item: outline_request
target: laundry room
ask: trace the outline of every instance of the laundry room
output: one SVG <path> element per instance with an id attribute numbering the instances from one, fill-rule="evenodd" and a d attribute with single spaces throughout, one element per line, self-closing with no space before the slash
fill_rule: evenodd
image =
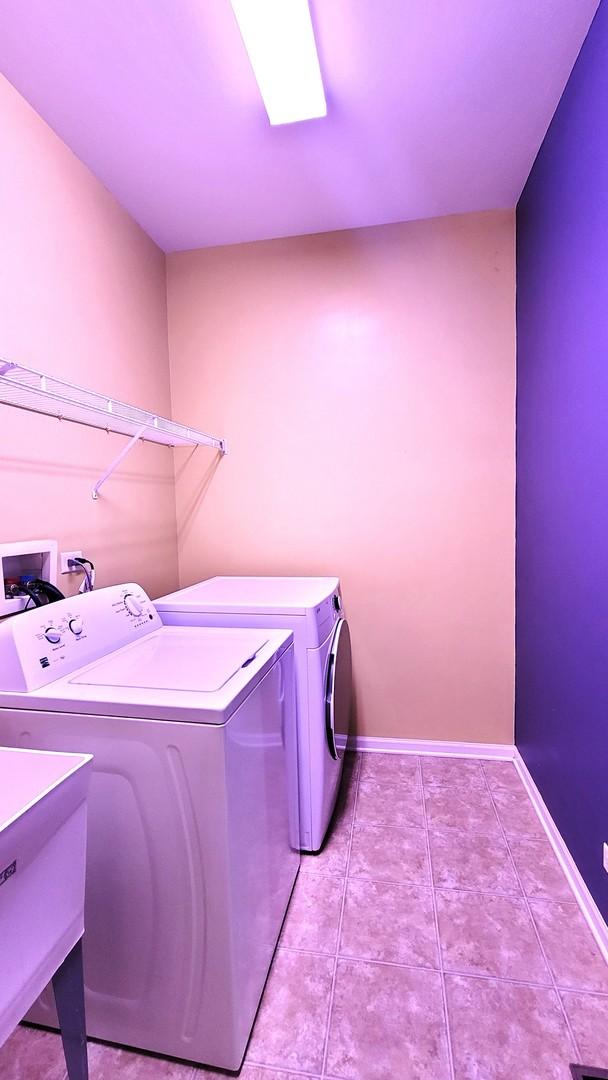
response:
<path id="1" fill-rule="evenodd" d="M 604 774 L 608 685 L 606 547 L 608 276 L 608 0 L 463 0 L 457 6 L 413 0 L 112 0 L 0 3 L 0 935 L 6 975 L 0 991 L 0 1080 L 191 1080 L 206 1076 L 267 1080 L 589 1080 L 608 1076 L 608 788 Z"/>

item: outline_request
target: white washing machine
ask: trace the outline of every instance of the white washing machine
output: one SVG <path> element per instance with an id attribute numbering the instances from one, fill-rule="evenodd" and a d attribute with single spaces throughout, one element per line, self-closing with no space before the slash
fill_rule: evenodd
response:
<path id="1" fill-rule="evenodd" d="M 351 645 L 348 625 L 343 614 L 339 580 L 335 578 L 289 577 L 215 577 L 153 601 L 165 624 L 186 626 L 205 625 L 289 629 L 294 635 L 297 706 L 300 815 L 300 845 L 303 851 L 318 851 L 322 845 L 337 797 L 350 722 L 352 699 Z"/>
<path id="2" fill-rule="evenodd" d="M 290 768 L 296 769 L 292 634 L 286 630 L 165 627 L 143 589 L 133 584 L 87 593 L 12 617 L 0 625 L 0 744 L 94 754 L 89 815 L 84 947 L 88 1032 L 98 1038 L 232 1070 L 241 1063 L 299 865 L 299 855 L 290 840 Z M 48 999 L 42 998 L 27 1019 L 53 1025 L 54 1016 Z"/>

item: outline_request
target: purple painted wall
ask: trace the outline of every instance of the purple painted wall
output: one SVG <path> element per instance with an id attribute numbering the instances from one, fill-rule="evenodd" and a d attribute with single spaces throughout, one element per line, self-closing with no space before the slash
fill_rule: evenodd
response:
<path id="1" fill-rule="evenodd" d="M 517 212 L 517 309 L 518 331 L 517 466 L 516 742 L 604 917 L 608 919 L 608 876 L 602 868 L 602 846 L 608 836 L 608 5 L 602 2 L 520 200 Z"/>

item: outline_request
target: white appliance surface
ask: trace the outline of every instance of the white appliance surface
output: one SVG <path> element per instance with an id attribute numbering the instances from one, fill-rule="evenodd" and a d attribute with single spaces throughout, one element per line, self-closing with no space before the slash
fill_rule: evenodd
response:
<path id="1" fill-rule="evenodd" d="M 196 626 L 253 627 L 266 630 L 292 630 L 294 638 L 298 731 L 300 846 L 304 851 L 318 851 L 322 846 L 336 802 L 341 776 L 351 698 L 350 641 L 347 623 L 343 616 L 339 578 L 333 577 L 233 577 L 222 576 L 206 580 L 158 599 L 153 604 L 166 625 L 192 628 Z M 332 731 L 335 717 L 342 732 Z"/>
<path id="2" fill-rule="evenodd" d="M 163 628 L 141 641 L 93 665 L 85 672 L 70 678 L 72 684 L 160 690 L 185 691 L 209 694 L 216 693 L 253 661 L 268 642 L 268 635 L 246 630 L 229 630 L 219 635 L 207 629 L 191 631 L 172 628 Z"/>
<path id="3" fill-rule="evenodd" d="M 53 791 L 56 787 L 82 768 L 90 759 L 90 755 L 66 755 L 62 754 L 21 750 L 9 747 L 0 746 L 0 833 L 7 829 L 11 824 Z"/>
<path id="4" fill-rule="evenodd" d="M 83 609 L 80 596 L 35 610 L 0 624 L 0 653 L 4 668 L 0 681 L 2 704 L 7 705 L 12 690 L 11 706 L 31 708 L 33 698 L 37 708 L 75 711 L 210 723 L 224 723 L 290 643 L 290 633 L 225 628 L 221 633 L 205 628 L 181 629 L 162 625 L 149 600 L 133 585 L 98 591 L 91 594 Z M 133 614 L 126 613 L 123 600 L 138 595 L 137 608 Z M 49 628 L 55 630 L 59 641 L 48 641 Z M 80 631 L 77 636 L 68 628 L 76 622 Z"/>
<path id="5" fill-rule="evenodd" d="M 198 583 L 163 597 L 154 603 L 159 611 L 176 605 L 182 610 L 204 606 L 205 610 L 245 612 L 262 611 L 267 614 L 303 614 L 319 605 L 331 595 L 339 593 L 339 579 L 330 577 L 265 577 L 219 576 Z"/>
<path id="6" fill-rule="evenodd" d="M 131 584 L 88 593 L 13 617 L 0 625 L 0 743 L 15 747 L 93 754 L 93 769 L 88 814 L 85 964 L 87 1027 L 93 1037 L 234 1071 L 241 1063 L 299 865 L 297 804 L 292 797 L 296 767 L 296 728 L 292 634 L 287 630 L 182 628 L 164 627 L 141 587 Z M 27 1019 L 53 1026 L 56 1020 L 50 996 L 45 993 Z"/>
<path id="7" fill-rule="evenodd" d="M 85 668 L 75 676 L 68 677 L 33 692 L 39 706 L 58 697 L 66 709 L 83 708 L 92 713 L 109 711 L 114 714 L 201 723 L 225 723 L 290 643 L 290 635 L 283 632 L 263 633 L 250 630 L 226 630 L 220 636 L 211 629 L 163 627 L 148 636 Z"/>
<path id="8" fill-rule="evenodd" d="M 4 1043 L 70 951 L 82 936 L 84 927 L 86 824 L 86 798 L 91 772 L 91 755 L 55 753 L 0 747 L 0 919 L 3 967 L 0 985 L 0 1046 Z"/>

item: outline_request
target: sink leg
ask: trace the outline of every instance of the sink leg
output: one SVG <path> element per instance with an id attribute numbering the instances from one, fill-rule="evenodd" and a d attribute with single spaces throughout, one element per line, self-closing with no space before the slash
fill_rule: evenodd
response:
<path id="1" fill-rule="evenodd" d="M 86 1033 L 82 950 L 82 939 L 80 939 L 57 970 L 52 979 L 53 988 L 66 1063 L 68 1080 L 89 1080 Z"/>

